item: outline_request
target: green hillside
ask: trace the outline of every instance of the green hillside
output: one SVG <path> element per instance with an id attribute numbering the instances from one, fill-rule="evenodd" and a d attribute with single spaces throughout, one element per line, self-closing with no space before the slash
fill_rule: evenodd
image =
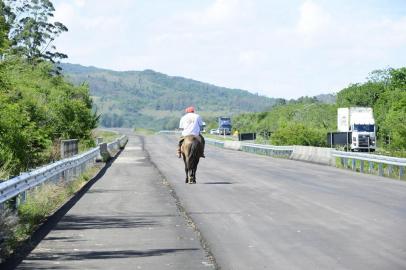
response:
<path id="1" fill-rule="evenodd" d="M 397 69 L 390 68 L 383 70 L 376 70 L 371 72 L 365 83 L 352 84 L 338 92 L 336 96 L 330 95 L 322 95 L 315 97 L 304 97 L 281 104 L 261 113 L 245 113 L 235 116 L 233 120 L 235 129 L 241 132 L 256 132 L 260 134 L 267 134 L 272 133 L 271 137 L 262 138 L 269 143 L 279 145 L 299 145 L 326 146 L 326 132 L 337 130 L 337 108 L 355 106 L 372 107 L 378 129 L 377 134 L 379 151 L 389 155 L 406 156 L 406 67 Z"/>
<path id="2" fill-rule="evenodd" d="M 97 110 L 101 115 L 100 125 L 107 127 L 140 127 L 158 129 L 170 129 L 176 127 L 185 107 L 194 105 L 207 122 L 221 115 L 233 115 L 245 112 L 258 112 L 266 110 L 284 101 L 254 94 L 243 90 L 220 87 L 206 83 L 180 77 L 173 77 L 150 70 L 118 72 L 109 70 L 70 64 L 62 64 L 63 73 L 75 84 L 88 83 Z"/>

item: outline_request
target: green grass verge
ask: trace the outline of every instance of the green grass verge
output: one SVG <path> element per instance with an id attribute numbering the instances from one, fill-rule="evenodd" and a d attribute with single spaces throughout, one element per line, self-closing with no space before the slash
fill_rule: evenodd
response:
<path id="1" fill-rule="evenodd" d="M 141 135 L 145 136 L 152 135 L 156 133 L 157 132 L 151 129 L 141 128 L 134 128 L 134 131 L 136 135 Z"/>
<path id="2" fill-rule="evenodd" d="M 236 141 L 237 139 L 237 137 L 229 136 L 225 136 L 225 137 L 221 135 L 217 135 L 206 133 L 205 133 L 202 135 L 206 138 L 207 138 L 223 141 Z"/>
<path id="3" fill-rule="evenodd" d="M 96 138 L 101 137 L 103 138 L 103 142 L 108 143 L 109 143 L 113 141 L 117 138 L 120 137 L 120 134 L 116 132 L 103 130 L 102 130 L 97 129 L 93 131 L 93 137 Z"/>

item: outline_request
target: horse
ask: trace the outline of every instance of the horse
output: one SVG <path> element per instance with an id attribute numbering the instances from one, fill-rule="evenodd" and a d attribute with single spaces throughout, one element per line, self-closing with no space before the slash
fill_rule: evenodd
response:
<path id="1" fill-rule="evenodd" d="M 186 179 L 185 183 L 194 184 L 196 183 L 196 172 L 200 157 L 202 156 L 203 150 L 203 146 L 199 136 L 189 135 L 185 137 L 181 147 L 181 151 L 183 159 L 185 166 Z"/>

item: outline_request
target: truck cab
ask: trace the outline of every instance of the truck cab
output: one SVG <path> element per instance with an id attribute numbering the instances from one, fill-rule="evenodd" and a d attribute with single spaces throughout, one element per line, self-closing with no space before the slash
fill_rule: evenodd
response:
<path id="1" fill-rule="evenodd" d="M 374 124 L 354 124 L 351 126 L 352 136 L 351 134 L 352 141 L 351 146 L 351 150 L 356 151 L 375 151 L 376 147 L 376 128 Z"/>
<path id="2" fill-rule="evenodd" d="M 219 117 L 218 120 L 218 128 L 219 134 L 224 135 L 231 135 L 231 128 L 232 130 L 231 122 L 231 118 L 229 117 Z"/>
<path id="3" fill-rule="evenodd" d="M 349 142 L 351 151 L 375 151 L 376 147 L 376 128 L 372 108 L 366 107 L 352 107 L 348 108 L 338 108 L 338 119 L 337 126 L 339 132 L 346 132 L 351 133 L 351 141 Z"/>

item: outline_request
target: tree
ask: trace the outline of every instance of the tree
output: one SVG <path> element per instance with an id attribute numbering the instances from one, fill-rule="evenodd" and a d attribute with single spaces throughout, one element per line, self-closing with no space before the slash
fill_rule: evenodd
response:
<path id="1" fill-rule="evenodd" d="M 4 3 L 3 0 L 0 0 L 0 55 L 3 55 L 5 50 L 9 47 L 9 41 L 8 36 L 10 28 L 6 18 L 6 15 L 8 11 L 8 9 Z"/>
<path id="2" fill-rule="evenodd" d="M 391 79 L 391 87 L 401 89 L 399 90 L 406 91 L 406 67 L 402 67 L 404 68 L 394 69 L 390 71 Z"/>
<path id="3" fill-rule="evenodd" d="M 309 126 L 302 123 L 294 122 L 289 122 L 282 125 L 272 134 L 271 138 L 273 144 L 280 145 L 294 145 L 317 146 L 325 146 L 326 144 L 325 136 L 327 131 L 323 129 L 316 127 Z"/>
<path id="4" fill-rule="evenodd" d="M 377 83 L 378 82 L 384 83 L 386 85 L 389 81 L 391 76 L 390 74 L 393 69 L 391 68 L 385 68 L 387 69 L 375 70 L 369 73 L 369 75 L 367 78 L 368 81 Z"/>
<path id="5" fill-rule="evenodd" d="M 340 91 L 337 95 L 337 105 L 340 107 L 360 106 L 369 107 L 373 107 L 374 105 L 385 90 L 385 84 L 382 82 L 376 82 L 370 81 L 363 84 L 353 84 L 346 88 Z"/>
<path id="6" fill-rule="evenodd" d="M 9 17 L 9 22 L 11 26 L 10 33 L 11 44 L 14 51 L 25 56 L 32 64 L 39 60 L 48 60 L 54 63 L 60 59 L 67 58 L 67 55 L 56 51 L 55 46 L 51 43 L 63 32 L 69 31 L 61 22 L 51 22 L 48 20 L 52 17 L 55 10 L 53 4 L 48 0 L 6 0 L 6 5 L 10 8 L 12 16 Z"/>
<path id="7" fill-rule="evenodd" d="M 92 102 L 87 85 L 75 86 L 65 81 L 62 76 L 50 75 L 54 65 L 46 61 L 41 62 L 34 66 L 23 59 L 16 57 L 8 57 L 0 63 L 0 178 L 5 175 L 15 175 L 30 168 L 47 163 L 54 159 L 52 147 L 52 143 L 60 139 L 80 139 L 81 145 L 89 146 L 94 143 L 90 133 L 97 126 L 98 117 L 92 110 Z"/>

